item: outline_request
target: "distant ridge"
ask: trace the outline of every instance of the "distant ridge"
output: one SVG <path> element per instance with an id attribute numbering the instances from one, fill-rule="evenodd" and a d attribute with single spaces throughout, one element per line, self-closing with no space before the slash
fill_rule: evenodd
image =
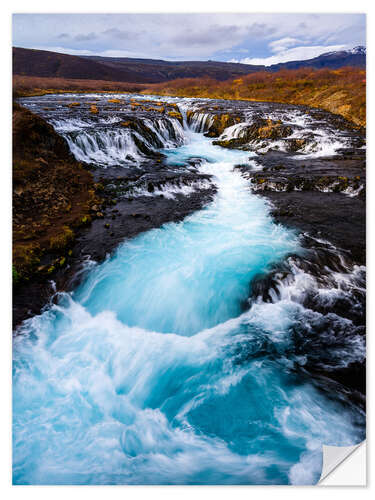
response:
<path id="1" fill-rule="evenodd" d="M 365 68 L 366 66 L 366 48 L 363 46 L 358 46 L 348 50 L 337 51 L 324 53 L 317 57 L 307 60 L 291 61 L 274 65 L 267 67 L 272 71 L 276 71 L 282 69 L 298 69 L 303 67 L 307 67 L 319 69 L 325 68 L 332 69 L 336 69 L 347 66 Z"/>
<path id="2" fill-rule="evenodd" d="M 269 66 L 213 61 L 181 61 L 175 62 L 149 59 L 90 56 L 77 56 L 35 49 L 13 48 L 13 75 L 41 77 L 54 77 L 72 79 L 102 80 L 135 83 L 159 83 L 182 78 L 196 78 L 209 77 L 221 81 L 232 79 L 251 73 L 262 71 L 268 71 L 273 72 L 282 69 L 296 69 L 304 67 L 336 69 L 346 66 L 366 68 L 366 48 L 361 45 L 350 50 L 328 52 L 312 59 L 286 62 Z"/>

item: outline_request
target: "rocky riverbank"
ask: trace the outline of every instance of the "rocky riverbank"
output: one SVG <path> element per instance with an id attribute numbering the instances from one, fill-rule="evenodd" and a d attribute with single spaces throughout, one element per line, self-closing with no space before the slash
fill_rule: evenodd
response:
<path id="1" fill-rule="evenodd" d="M 182 78 L 177 80 L 150 85 L 143 92 L 150 94 L 202 98 L 235 100 L 261 101 L 273 103 L 285 103 L 308 106 L 325 110 L 343 117 L 351 122 L 352 126 L 361 127 L 366 127 L 366 73 L 365 69 L 347 67 L 336 70 L 323 69 L 315 70 L 307 68 L 271 73 L 262 72 L 250 74 L 237 78 L 220 82 L 213 79 L 191 78 Z"/>
<path id="2" fill-rule="evenodd" d="M 222 147 L 258 153 L 250 163 L 234 166 L 249 182 L 249 188 L 270 200 L 273 218 L 305 234 L 305 248 L 319 248 L 320 254 L 328 254 L 321 249 L 331 245 L 353 265 L 365 264 L 365 138 L 363 130 L 356 130 L 342 117 L 311 108 L 268 103 L 250 103 L 243 101 L 198 100 L 182 101 L 151 100 L 138 96 L 103 96 L 94 94 L 85 96 L 48 96 L 25 99 L 21 102 L 39 113 L 39 117 L 15 105 L 14 147 L 14 324 L 39 312 L 56 290 L 71 290 L 77 283 L 88 260 L 101 261 L 125 239 L 168 222 L 181 220 L 187 215 L 201 208 L 213 198 L 215 187 L 211 177 L 197 172 L 201 157 L 187 159 L 183 165 L 167 162 L 162 148 L 183 145 L 183 120 L 194 131 L 202 132 Z"/>
<path id="3" fill-rule="evenodd" d="M 201 115 L 214 116 L 207 120 L 206 136 L 215 138 L 214 144 L 225 148 L 258 152 L 254 162 L 235 166 L 236 170 L 249 180 L 249 185 L 254 192 L 267 198 L 271 203 L 273 217 L 280 222 L 322 240 L 328 241 L 346 254 L 351 261 L 365 266 L 366 200 L 366 170 L 365 129 L 354 130 L 345 118 L 322 111 L 299 106 L 297 115 L 290 106 L 275 105 L 258 103 L 247 111 L 246 106 L 236 106 L 232 100 L 225 110 L 225 105 L 208 106 L 203 104 L 194 112 L 188 113 L 188 118 Z"/>
<path id="4" fill-rule="evenodd" d="M 275 219 L 282 223 L 321 239 L 328 241 L 345 253 L 356 263 L 365 265 L 366 209 L 366 193 L 365 154 L 363 149 L 355 153 L 351 152 L 334 158 L 296 159 L 271 153 L 258 160 L 262 167 L 261 171 L 256 173 L 241 165 L 236 167 L 249 181 L 254 191 L 270 200 L 272 207 L 272 214 Z"/>
<path id="5" fill-rule="evenodd" d="M 114 166 L 104 169 L 75 159 L 65 139 L 40 117 L 15 104 L 13 115 L 13 320 L 14 328 L 23 320 L 40 312 L 57 290 L 69 291 L 78 283 L 87 260 L 101 261 L 125 239 L 168 222 L 179 221 L 211 200 L 215 190 L 210 178 L 197 172 L 196 167 L 200 160 L 190 160 L 190 170 L 181 172 L 181 167 L 165 165 L 162 154 L 155 154 L 144 146 L 144 151 L 150 158 L 140 166 Z M 125 124 L 147 135 L 147 129 L 142 130 L 142 120 Z M 152 113 L 160 114 L 160 108 Z"/>
<path id="6" fill-rule="evenodd" d="M 358 335 L 360 339 L 365 335 L 366 253 L 366 175 L 365 136 L 363 130 L 354 131 L 350 123 L 337 115 L 302 107 L 297 112 L 289 107 L 271 106 L 259 103 L 248 111 L 232 103 L 229 112 L 216 103 L 202 104 L 187 116 L 200 124 L 203 116 L 207 116 L 205 129 L 200 128 L 208 137 L 216 137 L 213 143 L 225 148 L 258 152 L 252 162 L 237 165 L 233 168 L 249 181 L 249 189 L 268 200 L 272 217 L 281 224 L 298 231 L 304 251 L 302 255 L 291 255 L 254 279 L 251 284 L 249 301 L 244 306 L 244 310 L 256 303 L 272 303 L 284 299 L 298 302 L 309 312 L 304 321 L 290 332 L 293 343 L 288 356 L 297 359 L 294 366 L 314 379 L 318 385 L 334 392 L 342 384 L 351 391 L 353 401 L 361 407 L 365 406 L 366 376 L 364 360 L 341 364 L 332 359 L 332 347 Z"/>

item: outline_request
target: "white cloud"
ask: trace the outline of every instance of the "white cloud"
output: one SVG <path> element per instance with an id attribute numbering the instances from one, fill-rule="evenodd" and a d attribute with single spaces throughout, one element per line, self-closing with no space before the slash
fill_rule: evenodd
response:
<path id="1" fill-rule="evenodd" d="M 42 50 L 50 51 L 60 53 L 80 56 L 93 56 L 93 55 L 105 57 L 137 57 L 137 55 L 133 52 L 122 50 L 108 50 L 100 51 L 94 50 L 96 51 L 81 49 L 75 49 L 57 46 L 36 46 L 35 49 Z"/>
<path id="2" fill-rule="evenodd" d="M 81 49 L 75 49 L 67 48 L 59 46 L 35 46 L 34 49 L 40 50 L 49 51 L 66 54 L 75 55 L 93 55 L 93 52 L 89 50 Z"/>
<path id="3" fill-rule="evenodd" d="M 122 56 L 188 60 L 204 60 L 226 54 L 225 59 L 235 57 L 239 59 L 261 54 L 264 59 L 275 56 L 282 55 L 289 50 L 305 46 L 304 56 L 311 57 L 311 47 L 323 46 L 323 52 L 339 44 L 346 44 L 350 47 L 365 43 L 365 16 L 361 14 L 235 14 L 224 13 L 214 14 L 198 14 L 16 14 L 13 18 L 13 44 L 18 47 L 39 48 L 57 50 L 72 54 L 103 54 L 107 51 L 120 51 Z"/>
<path id="4" fill-rule="evenodd" d="M 268 44 L 269 49 L 270 48 L 271 52 L 276 53 L 283 51 L 293 46 L 303 43 L 303 41 L 299 39 L 290 37 L 287 37 L 280 39 L 272 42 Z"/>
<path id="5" fill-rule="evenodd" d="M 287 49 L 284 49 L 272 56 L 261 58 L 246 58 L 238 60 L 233 59 L 228 62 L 239 62 L 245 64 L 262 65 L 269 66 L 273 64 L 298 60 L 304 60 L 313 58 L 327 52 L 343 50 L 350 48 L 347 44 L 343 45 L 319 46 L 299 46 Z"/>

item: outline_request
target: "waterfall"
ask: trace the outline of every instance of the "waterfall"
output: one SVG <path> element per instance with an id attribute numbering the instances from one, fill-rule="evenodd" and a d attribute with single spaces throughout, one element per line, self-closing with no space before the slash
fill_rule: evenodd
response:
<path id="1" fill-rule="evenodd" d="M 322 445 L 347 446 L 361 442 L 365 435 L 365 415 L 344 386 L 308 371 L 311 365 L 319 373 L 363 361 L 366 350 L 360 327 L 338 313 L 325 314 L 308 306 L 307 296 L 330 307 L 335 301 L 347 304 L 352 295 L 359 296 L 363 288 L 362 269 L 352 269 L 344 262 L 331 268 L 313 262 L 303 268 L 297 265 L 306 253 L 296 232 L 272 221 L 269 204 L 250 190 L 248 181 L 233 167 L 241 163 L 255 169 L 256 153 L 222 148 L 203 135 L 211 123 L 209 114 L 196 111 L 186 120 L 187 99 L 179 104 L 184 126 L 175 118 L 139 118 L 133 126 L 116 123 L 62 132 L 76 157 L 102 166 L 138 162 L 150 155 L 163 152 L 167 168 L 185 169 L 190 159 L 200 157 L 199 172 L 213 178 L 218 191 L 210 204 L 177 223 L 168 223 L 123 242 L 103 263 L 91 265 L 79 287 L 71 293 L 60 293 L 43 313 L 24 322 L 14 340 L 13 363 L 13 483 L 18 484 L 316 484 L 322 468 Z M 261 279 L 273 283 L 266 298 L 256 291 Z M 241 133 L 240 123 L 224 132 L 230 136 Z M 321 268 L 322 272 L 315 277 L 310 273 Z"/>
<path id="2" fill-rule="evenodd" d="M 130 161 L 134 162 L 138 162 L 145 158 L 145 153 L 140 151 L 134 140 L 135 136 L 145 145 L 145 150 L 151 153 L 151 149 L 145 143 L 146 141 L 137 134 L 128 130 L 118 128 L 114 129 L 101 130 L 97 131 L 93 130 L 88 131 L 84 130 L 77 132 L 63 134 L 67 141 L 72 152 L 77 160 L 105 166 L 111 165 L 122 164 Z"/>
<path id="3" fill-rule="evenodd" d="M 188 122 L 189 126 L 193 132 L 202 133 L 208 131 L 213 122 L 214 117 L 211 114 L 211 116 L 207 113 L 193 112 L 189 118 Z"/>
<path id="4" fill-rule="evenodd" d="M 182 145 L 185 140 L 183 128 L 177 119 L 169 118 L 154 120 L 144 118 L 141 123 L 135 122 L 134 129 L 124 126 L 115 121 L 113 127 L 95 127 L 78 120 L 74 120 L 60 125 L 60 131 L 67 141 L 72 152 L 77 160 L 104 166 L 118 165 L 144 161 L 148 157 L 154 157 L 158 150 L 162 148 L 170 148 Z"/>

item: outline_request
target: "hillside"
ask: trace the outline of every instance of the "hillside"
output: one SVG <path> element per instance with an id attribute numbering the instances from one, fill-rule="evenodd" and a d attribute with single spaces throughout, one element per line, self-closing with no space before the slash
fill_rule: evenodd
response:
<path id="1" fill-rule="evenodd" d="M 325 53 L 317 57 L 306 60 L 292 61 L 273 65 L 269 67 L 272 71 L 277 71 L 283 69 L 291 69 L 310 68 L 321 69 L 325 68 L 332 69 L 338 69 L 344 67 L 356 67 L 366 69 L 366 48 L 362 46 L 358 46 L 351 50 L 343 51 L 337 51 Z"/>
<path id="2" fill-rule="evenodd" d="M 89 91 L 101 92 L 105 91 L 112 92 L 138 92 L 145 89 L 148 84 L 144 84 L 130 83 L 106 80 L 82 79 L 71 79 L 55 77 L 41 77 L 13 75 L 13 94 L 14 98 L 35 95 L 41 95 L 49 93 L 74 92 L 91 92 Z"/>
<path id="3" fill-rule="evenodd" d="M 106 58 L 97 56 L 82 57 L 37 50 L 13 48 L 13 89 L 14 97 L 65 91 L 83 92 L 92 91 L 135 92 L 192 97 L 204 97 L 232 99 L 257 100 L 307 105 L 324 109 L 343 116 L 358 126 L 366 126 L 366 89 L 365 78 L 366 48 L 357 46 L 354 50 L 327 53 L 313 59 L 302 61 L 294 61 L 268 67 L 209 61 L 205 62 L 172 62 L 148 59 Z M 340 67 L 345 63 L 352 67 Z"/>
<path id="4" fill-rule="evenodd" d="M 73 79 L 82 79 L 105 80 L 134 83 L 156 83 L 181 78 L 206 76 L 219 80 L 224 80 L 244 75 L 262 69 L 262 66 L 255 66 L 233 63 L 209 61 L 205 62 L 171 62 L 159 60 L 151 60 L 120 58 L 112 58 L 75 56 L 40 50 L 17 48 L 13 48 L 13 75 L 62 78 Z"/>
<path id="5" fill-rule="evenodd" d="M 39 50 L 17 48 L 13 48 L 13 75 L 78 79 L 104 80 L 134 82 L 139 81 L 139 75 L 135 75 L 132 71 L 127 71 L 120 68 L 111 68 L 95 61 L 76 56 Z"/>
<path id="6" fill-rule="evenodd" d="M 13 74 L 23 76 L 91 80 L 134 83 L 159 83 L 182 78 L 211 78 L 218 81 L 223 81 L 241 77 L 248 74 L 261 71 L 274 72 L 284 69 L 297 69 L 303 67 L 337 69 L 346 66 L 365 68 L 366 64 L 366 51 L 364 47 L 358 47 L 352 50 L 327 53 L 313 59 L 276 64 L 271 66 L 253 65 L 229 62 L 211 61 L 170 61 L 147 59 L 138 59 L 115 57 L 85 56 L 76 56 L 40 50 L 18 48 L 14 47 L 13 52 Z"/>
<path id="7" fill-rule="evenodd" d="M 39 117 L 15 103 L 13 110 L 13 276 L 15 284 L 33 278 L 51 274 L 56 268 L 64 265 L 67 260 L 67 249 L 74 239 L 75 228 L 88 221 L 91 205 L 99 202 L 94 192 L 95 187 L 91 173 L 86 170 L 74 159 L 65 140 L 52 127 Z"/>
<path id="8" fill-rule="evenodd" d="M 314 107 L 318 107 L 343 116 L 357 126 L 366 126 L 366 71 L 356 68 L 343 68 L 336 70 L 323 69 L 319 70 L 305 68 L 296 70 L 281 70 L 275 73 L 261 72 L 247 75 L 241 78 L 223 82 L 219 82 L 211 79 L 182 79 L 150 86 L 144 91 L 146 93 L 187 97 L 201 97 L 223 99 L 234 99 L 275 102 L 306 105 Z"/>

